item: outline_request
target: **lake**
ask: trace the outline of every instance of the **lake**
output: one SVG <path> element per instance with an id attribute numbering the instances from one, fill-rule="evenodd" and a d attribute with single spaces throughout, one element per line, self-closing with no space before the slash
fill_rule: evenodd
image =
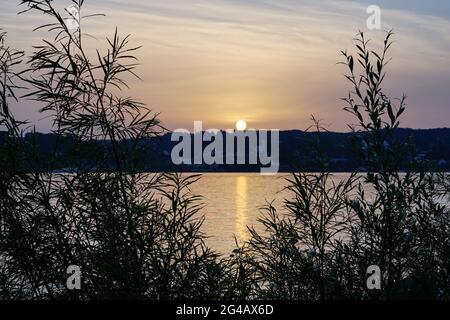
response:
<path id="1" fill-rule="evenodd" d="M 287 174 L 280 174 L 273 176 L 263 176 L 258 173 L 205 173 L 199 181 L 192 188 L 193 192 L 204 197 L 204 202 L 206 206 L 202 212 L 205 216 L 205 221 L 203 230 L 209 237 L 206 242 L 208 246 L 217 251 L 224 254 L 229 254 L 235 247 L 235 236 L 238 241 L 246 241 L 249 237 L 247 226 L 254 226 L 258 231 L 263 231 L 263 227 L 256 221 L 261 214 L 260 208 L 270 201 L 275 200 L 274 205 L 282 210 L 283 198 L 289 196 L 289 192 L 284 189 L 286 185 L 285 178 L 290 176 Z M 334 174 L 334 178 L 338 180 L 348 176 L 348 174 L 338 174 Z"/>

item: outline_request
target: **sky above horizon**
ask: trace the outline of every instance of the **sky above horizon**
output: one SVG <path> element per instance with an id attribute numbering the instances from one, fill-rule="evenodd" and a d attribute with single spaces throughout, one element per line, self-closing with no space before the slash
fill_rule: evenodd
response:
<path id="1" fill-rule="evenodd" d="M 170 129 L 184 128 L 192 130 L 194 120 L 202 120 L 205 128 L 232 129 L 237 119 L 245 119 L 252 129 L 307 129 L 311 113 L 325 122 L 332 131 L 346 131 L 353 118 L 341 109 L 345 106 L 339 98 L 345 97 L 351 88 L 343 76 L 345 69 L 336 63 L 341 61 L 340 50 L 352 48 L 353 38 L 359 29 L 373 39 L 374 49 L 380 42 L 385 32 L 366 30 L 367 5 L 375 4 L 381 6 L 382 30 L 395 29 L 395 43 L 390 54 L 393 59 L 388 68 L 388 76 L 384 85 L 385 92 L 395 98 L 407 94 L 408 111 L 403 118 L 402 127 L 423 128 L 450 127 L 450 1 L 390 0 L 379 1 L 321 0 L 189 0 L 127 0 L 86 0 L 82 14 L 103 13 L 107 16 L 82 20 L 83 29 L 95 38 L 88 40 L 87 46 L 102 48 L 106 36 L 112 36 L 117 25 L 120 33 L 132 35 L 132 44 L 144 46 L 138 53 L 140 65 L 137 71 L 143 81 L 131 80 L 130 90 L 125 93 L 139 99 L 160 114 L 164 125 Z M 0 5 L 0 27 L 8 32 L 8 45 L 24 50 L 29 54 L 48 34 L 42 31 L 31 32 L 36 26 L 50 22 L 46 16 L 32 14 L 16 15 L 21 9 L 18 0 L 1 0 Z M 14 106 L 13 110 L 17 117 L 35 123 L 39 131 L 49 131 L 50 121 L 37 111 L 40 105 L 27 101 Z M 70 4 L 70 0 L 54 0 L 55 4 L 62 8 Z"/>

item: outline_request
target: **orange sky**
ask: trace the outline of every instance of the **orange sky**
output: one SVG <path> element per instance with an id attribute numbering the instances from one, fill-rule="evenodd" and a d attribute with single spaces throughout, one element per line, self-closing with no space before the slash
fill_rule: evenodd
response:
<path id="1" fill-rule="evenodd" d="M 342 75 L 344 70 L 336 64 L 340 59 L 339 50 L 351 47 L 353 37 L 360 28 L 376 41 L 383 36 L 383 32 L 366 30 L 366 4 L 352 1 L 314 1 L 212 0 L 190 1 L 179 0 L 157 1 L 131 0 L 127 1 L 87 0 L 83 14 L 103 12 L 108 16 L 83 21 L 83 28 L 98 40 L 88 40 L 89 47 L 99 47 L 107 34 L 112 35 L 117 24 L 120 33 L 132 35 L 132 44 L 144 46 L 138 54 L 141 65 L 138 72 L 144 81 L 132 80 L 130 94 L 140 99 L 156 111 L 162 113 L 161 118 L 169 129 L 185 128 L 192 129 L 193 120 L 202 120 L 206 128 L 232 128 L 237 119 L 246 119 L 251 128 L 284 129 L 304 129 L 309 126 L 309 118 L 312 113 L 330 125 L 329 130 L 345 130 L 350 118 L 342 109 L 340 98 L 346 96 L 349 87 Z M 391 53 L 394 59 L 389 67 L 390 75 L 385 85 L 387 92 L 397 97 L 404 92 L 408 95 L 409 109 L 402 126 L 421 128 L 450 126 L 450 54 L 450 21 L 448 16 L 429 10 L 425 12 L 415 7 L 390 6 L 387 1 L 382 9 L 383 29 L 395 28 L 396 42 Z M 9 44 L 30 51 L 32 44 L 38 44 L 44 33 L 31 33 L 33 27 L 48 22 L 44 17 L 32 15 L 14 15 L 20 9 L 8 2 L 0 1 L 0 26 L 9 32 Z M 37 106 L 28 102 L 15 107 L 16 115 L 36 122 L 39 130 L 48 131 L 48 121 L 36 113 Z M 62 5 L 69 1 L 55 1 Z"/>

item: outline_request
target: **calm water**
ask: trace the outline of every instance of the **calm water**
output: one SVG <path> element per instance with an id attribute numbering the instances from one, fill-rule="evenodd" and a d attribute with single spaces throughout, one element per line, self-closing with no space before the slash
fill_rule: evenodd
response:
<path id="1" fill-rule="evenodd" d="M 282 208 L 283 197 L 290 195 L 287 190 L 282 191 L 286 185 L 285 179 L 289 175 L 283 174 L 275 176 L 262 176 L 257 173 L 207 173 L 202 176 L 200 181 L 193 186 L 193 191 L 203 196 L 206 206 L 203 212 L 206 218 L 203 230 L 210 236 L 206 243 L 213 249 L 225 254 L 230 253 L 235 247 L 235 235 L 238 241 L 243 241 L 248 239 L 248 235 L 247 226 L 255 226 L 256 229 L 262 231 L 261 227 L 257 220 L 261 213 L 259 209 L 269 201 L 275 200 L 274 204 L 278 208 Z M 336 174 L 335 178 L 340 179 L 347 175 L 344 174 Z"/>

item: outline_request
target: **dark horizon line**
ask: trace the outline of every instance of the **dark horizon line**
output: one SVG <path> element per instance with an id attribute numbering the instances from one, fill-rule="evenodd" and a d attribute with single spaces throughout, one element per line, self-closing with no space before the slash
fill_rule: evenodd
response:
<path id="1" fill-rule="evenodd" d="M 248 129 L 243 132 L 256 132 L 265 130 L 268 131 L 278 130 L 281 132 L 292 132 L 313 133 L 321 133 L 344 134 L 350 134 L 354 131 L 340 131 L 326 130 L 319 131 L 296 129 L 279 129 L 273 128 L 271 129 Z M 398 127 L 393 130 L 405 130 L 420 131 L 443 130 L 450 130 L 450 127 L 440 127 L 422 128 L 402 127 Z M 31 129 L 23 132 L 26 134 L 36 133 L 39 134 L 48 135 L 55 134 L 55 132 L 37 131 Z M 161 132 L 161 136 L 173 133 L 176 129 L 174 130 L 166 130 Z M 231 130 L 240 131 L 236 129 L 217 129 L 221 132 L 226 132 L 227 130 Z M 8 132 L 5 130 L 0 130 L 0 135 Z M 206 132 L 208 129 L 206 130 L 202 130 L 202 133 Z M 193 131 L 188 131 L 192 134 L 193 134 Z M 181 129 L 186 129 L 185 127 Z M 217 128 L 213 128 L 211 129 L 215 129 Z"/>

